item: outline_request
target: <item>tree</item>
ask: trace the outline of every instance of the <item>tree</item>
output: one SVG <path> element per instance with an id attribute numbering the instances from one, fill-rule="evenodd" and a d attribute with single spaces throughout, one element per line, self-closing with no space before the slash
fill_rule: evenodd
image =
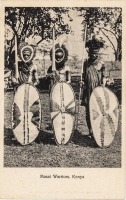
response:
<path id="1" fill-rule="evenodd" d="M 83 24 L 87 23 L 88 31 L 87 30 L 88 38 L 94 32 L 94 28 L 97 27 L 99 28 L 99 31 L 103 31 L 102 32 L 107 39 L 108 39 L 111 44 L 114 51 L 115 56 L 115 60 L 121 60 L 122 50 L 122 42 L 121 44 L 122 38 L 122 9 L 120 8 L 111 8 L 101 7 L 98 7 L 94 8 L 75 8 L 80 12 L 80 16 L 83 16 L 83 19 L 82 24 Z M 112 34 L 115 38 L 117 42 L 117 45 L 114 43 L 110 37 L 110 34 Z"/>
<path id="2" fill-rule="evenodd" d="M 68 24 L 64 24 L 64 22 L 62 16 L 63 13 L 68 14 L 69 10 L 66 8 L 50 8 L 42 7 L 44 8 L 28 7 L 19 7 L 21 8 L 16 7 L 10 8 L 11 7 L 6 7 L 5 12 L 6 12 L 5 19 L 5 23 L 9 24 L 15 33 L 21 41 L 25 39 L 23 38 L 30 35 L 34 32 L 35 34 L 39 35 L 44 39 L 47 37 L 52 38 L 51 31 L 52 26 L 51 26 L 54 21 L 54 20 L 51 15 L 52 13 L 53 11 L 55 15 L 55 22 L 57 26 L 56 35 L 62 34 L 64 32 L 68 33 L 70 30 Z"/>

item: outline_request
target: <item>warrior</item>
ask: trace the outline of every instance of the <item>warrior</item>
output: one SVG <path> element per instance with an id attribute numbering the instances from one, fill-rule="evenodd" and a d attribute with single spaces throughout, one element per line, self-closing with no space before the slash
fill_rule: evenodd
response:
<path id="1" fill-rule="evenodd" d="M 16 79 L 15 74 L 16 74 L 15 71 L 15 67 L 14 67 L 12 79 L 14 86 L 16 86 L 16 88 L 19 84 L 20 85 L 24 83 L 30 83 L 36 86 L 37 84 L 38 86 L 39 82 L 37 71 L 37 65 L 36 67 L 33 63 L 33 58 L 35 55 L 35 51 L 34 47 L 31 47 L 33 46 L 26 44 L 21 45 L 23 44 L 21 44 L 19 48 L 19 53 L 21 61 L 18 62 L 18 72 L 19 74 L 18 79 Z"/>
<path id="2" fill-rule="evenodd" d="M 106 76 L 108 76 L 108 75 L 105 70 L 105 67 L 103 62 L 100 58 L 100 49 L 103 48 L 104 48 L 104 42 L 97 39 L 94 34 L 94 37 L 93 35 L 92 40 L 90 40 L 86 43 L 86 47 L 88 50 L 88 59 L 84 62 L 83 71 L 83 77 L 81 85 L 83 88 L 82 100 L 81 105 L 84 105 L 86 108 L 86 119 L 89 131 L 89 137 L 92 138 L 93 138 L 93 132 L 91 126 L 90 119 L 89 102 L 92 91 L 97 87 L 103 85 L 105 86 L 106 82 Z"/>
<path id="3" fill-rule="evenodd" d="M 62 44 L 61 47 L 59 44 L 59 43 L 55 45 L 55 62 L 56 70 L 54 76 L 53 74 L 52 67 L 51 65 L 47 71 L 47 73 L 49 77 L 49 91 L 51 91 L 51 89 L 54 83 L 58 81 L 63 81 L 69 83 L 71 83 L 71 77 L 70 68 L 67 64 L 66 66 L 66 62 L 68 59 L 68 51 L 65 46 L 65 45 Z M 50 52 L 50 58 L 52 62 L 52 48 Z"/>

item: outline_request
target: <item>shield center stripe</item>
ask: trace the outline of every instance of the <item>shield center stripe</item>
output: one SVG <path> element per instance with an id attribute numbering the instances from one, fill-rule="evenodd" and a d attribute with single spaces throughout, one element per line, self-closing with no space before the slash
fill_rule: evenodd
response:
<path id="1" fill-rule="evenodd" d="M 24 144 L 29 143 L 29 130 L 28 115 L 29 101 L 29 84 L 25 84 L 24 100 L 24 127 L 23 125 L 24 129 Z"/>
<path id="2" fill-rule="evenodd" d="M 65 142 L 65 112 L 64 114 L 65 111 L 64 98 L 63 83 L 62 81 L 60 84 L 60 92 L 61 106 L 61 114 L 62 118 L 61 127 L 61 144 L 64 144 Z"/>

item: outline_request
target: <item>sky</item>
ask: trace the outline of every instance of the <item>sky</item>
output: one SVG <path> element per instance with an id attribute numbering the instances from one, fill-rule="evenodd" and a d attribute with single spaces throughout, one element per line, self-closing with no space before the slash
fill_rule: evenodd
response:
<path id="1" fill-rule="evenodd" d="M 66 44 L 69 50 L 69 54 L 70 56 L 76 54 L 74 55 L 78 55 L 78 58 L 81 59 L 82 59 L 83 52 L 83 48 L 84 42 L 82 39 L 82 33 L 83 27 L 82 23 L 83 17 L 78 16 L 78 12 L 74 10 L 71 10 L 70 15 L 72 19 L 73 17 L 73 21 L 69 22 L 70 25 L 73 32 L 73 35 L 68 35 L 68 40 Z M 110 43 L 106 37 L 105 37 L 101 31 L 99 33 L 99 37 L 102 37 L 105 42 L 105 47 L 106 48 L 102 49 L 101 53 L 103 53 L 103 60 L 114 61 L 115 57 L 114 56 L 112 47 Z M 113 42 L 115 44 L 115 48 L 117 42 L 115 38 L 111 33 L 107 32 L 107 34 Z M 68 20 L 66 15 L 66 17 L 66 23 Z M 94 31 L 97 32 L 97 30 Z M 87 54 L 86 57 L 88 56 Z M 65 20 L 65 17 L 64 18 Z"/>

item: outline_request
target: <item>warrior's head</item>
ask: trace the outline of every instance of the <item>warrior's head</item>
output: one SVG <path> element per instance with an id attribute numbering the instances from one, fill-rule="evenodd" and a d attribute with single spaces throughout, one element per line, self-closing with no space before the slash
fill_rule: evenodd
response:
<path id="1" fill-rule="evenodd" d="M 93 61 L 97 60 L 97 59 L 99 56 L 100 49 L 104 47 L 104 42 L 102 40 L 96 39 L 98 38 L 94 35 L 93 35 L 91 40 L 89 40 L 86 44 L 87 49 L 88 47 L 88 53 L 89 59 Z"/>
<path id="2" fill-rule="evenodd" d="M 33 47 L 31 45 L 25 44 L 23 45 L 21 45 L 19 51 L 19 53 L 21 60 L 25 62 L 26 63 L 30 63 L 35 55 L 35 51 Z"/>
<path id="3" fill-rule="evenodd" d="M 65 45 L 62 44 L 61 46 L 58 44 L 56 44 L 55 47 L 55 57 L 56 69 L 58 70 L 63 67 L 65 63 L 68 59 L 68 51 L 65 46 Z M 52 48 L 50 52 L 50 57 L 52 61 Z"/>

